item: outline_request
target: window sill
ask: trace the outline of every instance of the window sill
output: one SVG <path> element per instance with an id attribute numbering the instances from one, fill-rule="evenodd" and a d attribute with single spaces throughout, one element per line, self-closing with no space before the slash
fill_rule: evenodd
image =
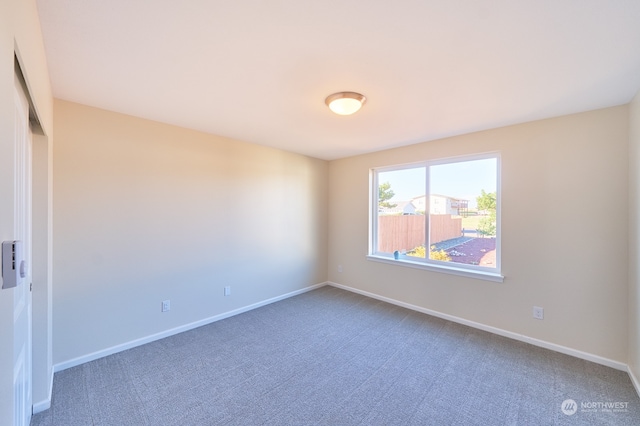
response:
<path id="1" fill-rule="evenodd" d="M 504 276 L 498 273 L 494 273 L 486 271 L 474 270 L 467 269 L 450 266 L 429 264 L 421 262 L 409 260 L 407 256 L 401 256 L 401 258 L 397 260 L 390 257 L 386 257 L 378 255 L 367 255 L 367 260 L 400 266 L 413 268 L 461 276 L 495 282 L 504 282 Z"/>

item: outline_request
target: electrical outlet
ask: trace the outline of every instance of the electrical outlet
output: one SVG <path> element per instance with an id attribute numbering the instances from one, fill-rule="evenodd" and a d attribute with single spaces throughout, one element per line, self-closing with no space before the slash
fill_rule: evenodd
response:
<path id="1" fill-rule="evenodd" d="M 166 300 L 162 302 L 162 312 L 165 312 L 170 311 L 170 300 Z"/>
<path id="2" fill-rule="evenodd" d="M 544 316 L 544 309 L 541 307 L 534 306 L 533 309 L 533 317 L 536 319 L 543 320 Z"/>
<path id="3" fill-rule="evenodd" d="M 224 296 L 230 296 L 231 294 L 231 287 L 229 286 L 225 286 L 224 289 Z"/>
<path id="4" fill-rule="evenodd" d="M 338 271 L 338 273 L 342 273 L 343 272 L 343 268 L 342 265 L 338 265 L 337 269 Z"/>

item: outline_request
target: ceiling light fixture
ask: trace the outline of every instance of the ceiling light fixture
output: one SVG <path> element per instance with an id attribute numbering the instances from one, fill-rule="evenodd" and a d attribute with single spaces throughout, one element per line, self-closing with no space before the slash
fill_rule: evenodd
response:
<path id="1" fill-rule="evenodd" d="M 361 94 L 353 92 L 339 92 L 328 96 L 325 101 L 328 107 L 335 113 L 341 115 L 351 115 L 358 111 L 366 101 L 366 97 Z"/>

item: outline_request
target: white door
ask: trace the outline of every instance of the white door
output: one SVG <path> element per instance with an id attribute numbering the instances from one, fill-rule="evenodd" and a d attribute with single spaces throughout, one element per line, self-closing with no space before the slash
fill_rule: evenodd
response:
<path id="1" fill-rule="evenodd" d="M 31 134 L 29 124 L 29 110 L 27 99 L 16 76 L 14 101 L 15 105 L 15 200 L 15 239 L 23 241 L 23 250 L 26 269 L 25 276 L 13 290 L 14 294 L 14 399 L 14 426 L 28 426 L 31 420 L 32 410 L 31 372 L 32 368 L 31 337 L 32 306 L 31 301 L 31 181 Z"/>

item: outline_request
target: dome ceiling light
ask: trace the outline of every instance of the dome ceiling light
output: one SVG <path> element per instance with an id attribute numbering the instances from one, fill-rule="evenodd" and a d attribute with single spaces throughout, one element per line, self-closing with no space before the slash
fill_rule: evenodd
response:
<path id="1" fill-rule="evenodd" d="M 351 115 L 358 111 L 366 102 L 366 98 L 364 95 L 354 92 L 339 92 L 328 96 L 325 101 L 328 107 L 335 113 L 341 115 Z"/>

